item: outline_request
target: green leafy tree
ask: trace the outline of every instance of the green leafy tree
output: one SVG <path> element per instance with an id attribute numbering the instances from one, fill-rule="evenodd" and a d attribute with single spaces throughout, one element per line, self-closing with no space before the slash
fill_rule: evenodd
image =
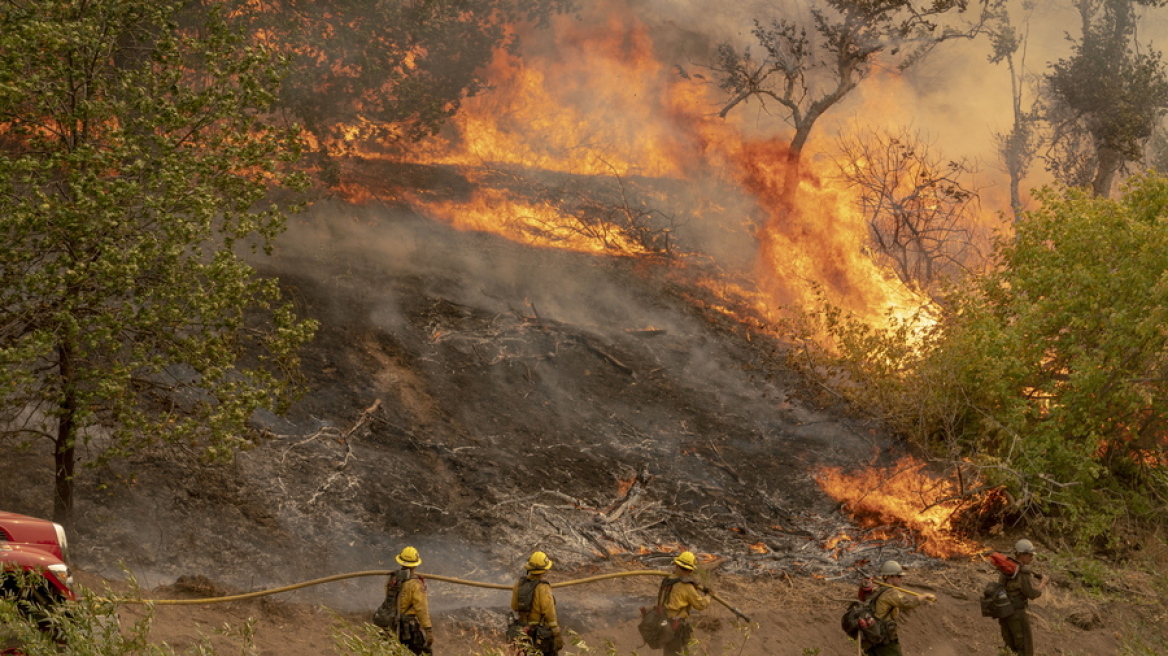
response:
<path id="1" fill-rule="evenodd" d="M 1108 514 L 1122 508 L 1144 516 L 1165 502 L 1165 467 L 1168 463 L 1168 333 L 1164 330 L 1168 301 L 1168 182 L 1154 176 L 1135 179 L 1121 200 L 1111 201 L 1074 190 L 1058 194 L 1048 191 L 1039 196 L 1044 206 L 1017 224 L 1015 239 L 998 244 L 999 270 L 981 281 L 977 294 L 967 297 L 952 321 L 944 348 L 980 355 L 962 364 L 960 382 L 980 416 L 969 444 L 1007 460 L 1047 491 L 1039 500 L 1049 508 L 1060 503 L 1072 516 L 1084 512 Z"/>
<path id="2" fill-rule="evenodd" d="M 1141 160 L 1146 143 L 1168 109 L 1168 70 L 1160 52 L 1149 46 L 1139 47 L 1135 41 L 1137 24 L 1135 4 L 1159 4 L 1126 0 L 1077 0 L 1082 22 L 1082 37 L 1074 44 L 1072 57 L 1053 63 L 1046 77 L 1049 98 L 1048 119 L 1052 127 L 1051 149 L 1047 157 L 1048 167 L 1062 183 L 1074 186 L 1090 186 L 1096 195 L 1110 195 L 1117 174 L 1126 163 Z"/>
<path id="3" fill-rule="evenodd" d="M 1048 516 L 1082 540 L 1107 539 L 1116 520 L 1163 522 L 1168 497 L 1168 282 L 1168 179 L 1149 175 L 1132 179 L 1122 199 L 1110 200 L 1081 189 L 1038 193 L 1042 208 L 1024 213 L 1012 238 L 1000 238 L 995 251 L 997 267 L 948 299 L 939 318 L 889 319 L 888 328 L 873 328 L 829 307 L 798 327 L 805 347 L 798 352 L 807 370 L 819 373 L 824 383 L 914 441 L 971 474 L 969 490 L 999 489 L 1009 493 L 1005 513 L 1020 517 Z M 815 347 L 811 337 L 828 336 L 831 350 Z"/>
<path id="4" fill-rule="evenodd" d="M 249 47 L 214 14 L 180 17 L 182 3 L 150 0 L 0 2 L 0 405 L 6 442 L 50 439 L 55 457 L 54 518 L 70 521 L 78 448 L 87 443 L 102 458 L 121 456 L 160 442 L 193 448 L 212 458 L 226 458 L 249 443 L 247 421 L 257 407 L 276 407 L 290 389 L 298 346 L 312 335 L 313 324 L 299 320 L 281 299 L 275 280 L 258 278 L 239 249 L 267 250 L 284 225 L 284 208 L 269 200 L 272 187 L 299 183 L 284 167 L 298 156 L 298 131 L 265 124 L 263 111 L 272 104 L 281 67 L 266 49 Z"/>

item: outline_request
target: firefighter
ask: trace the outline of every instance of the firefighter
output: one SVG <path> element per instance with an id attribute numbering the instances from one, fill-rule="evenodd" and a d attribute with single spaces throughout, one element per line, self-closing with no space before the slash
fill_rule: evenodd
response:
<path id="1" fill-rule="evenodd" d="M 867 656 L 904 656 L 899 642 L 897 621 L 902 611 L 907 611 L 926 603 L 936 603 L 936 596 L 930 593 L 914 595 L 899 589 L 903 582 L 905 574 L 904 568 L 896 561 L 888 560 L 881 565 L 879 572 L 883 585 L 877 585 L 867 578 L 859 592 L 860 601 L 867 601 L 877 595 L 874 605 L 874 615 L 877 621 L 884 623 L 886 639 L 879 644 L 872 644 L 865 636 L 862 640 L 862 646 Z"/>
<path id="2" fill-rule="evenodd" d="M 673 573 L 662 581 L 658 597 L 665 599 L 666 616 L 670 619 L 673 636 L 664 646 L 664 656 L 679 656 L 688 654 L 688 646 L 694 630 L 688 620 L 691 611 L 701 611 L 707 608 L 711 602 L 708 589 L 700 584 L 694 577 L 696 565 L 695 554 L 686 550 L 673 560 Z"/>
<path id="3" fill-rule="evenodd" d="M 534 551 L 525 565 L 526 574 L 518 579 L 513 588 L 511 607 L 517 616 L 508 632 L 509 637 L 515 641 L 522 641 L 524 636 L 529 640 L 535 652 L 544 656 L 556 656 L 563 647 L 563 639 L 557 617 L 554 598 L 550 584 L 544 577 L 554 563 L 543 551 Z"/>
<path id="4" fill-rule="evenodd" d="M 406 546 L 394 559 L 402 568 L 391 577 L 387 585 L 387 598 L 396 593 L 398 600 L 398 620 L 397 639 L 414 654 L 432 654 L 433 634 L 424 579 L 417 576 L 413 570 L 422 563 L 418 550 L 411 546 Z"/>
<path id="5" fill-rule="evenodd" d="M 999 619 L 1001 633 L 1006 649 L 1021 656 L 1033 656 L 1034 652 L 1033 640 L 1028 615 L 1028 605 L 1030 600 L 1040 597 L 1048 579 L 1032 571 L 1032 565 L 1036 552 L 1033 543 L 1027 539 L 1021 539 L 1016 542 L 1011 560 L 1018 564 L 1014 576 L 1008 576 L 1004 573 L 1000 574 L 1002 584 L 1013 605 L 1014 612 L 1007 617 Z"/>

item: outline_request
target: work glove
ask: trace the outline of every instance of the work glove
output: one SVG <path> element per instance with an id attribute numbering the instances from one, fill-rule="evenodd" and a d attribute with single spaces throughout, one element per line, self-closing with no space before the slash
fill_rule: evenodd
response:
<path id="1" fill-rule="evenodd" d="M 433 643 L 433 630 L 428 628 L 423 630 L 424 638 L 424 642 L 423 647 L 428 649 L 432 647 Z"/>
<path id="2" fill-rule="evenodd" d="M 563 649 L 564 645 L 564 642 L 562 634 L 556 633 L 553 638 L 554 639 L 553 646 L 555 651 L 559 651 Z"/>

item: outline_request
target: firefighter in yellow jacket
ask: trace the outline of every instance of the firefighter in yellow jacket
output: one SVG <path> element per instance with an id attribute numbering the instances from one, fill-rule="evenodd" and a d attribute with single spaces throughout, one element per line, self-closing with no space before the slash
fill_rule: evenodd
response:
<path id="1" fill-rule="evenodd" d="M 674 568 L 673 574 L 662 581 L 659 598 L 665 597 L 665 605 L 666 616 L 670 619 L 673 636 L 664 646 L 664 656 L 680 656 L 688 654 L 688 644 L 692 638 L 693 630 L 688 620 L 691 611 L 702 611 L 710 605 L 711 599 L 708 589 L 702 586 L 694 577 L 696 562 L 695 555 L 687 550 L 673 560 Z"/>
<path id="2" fill-rule="evenodd" d="M 397 637 L 400 643 L 408 648 L 413 654 L 426 655 L 432 654 L 433 636 L 432 626 L 424 580 L 414 573 L 414 569 L 421 565 L 420 555 L 414 547 L 406 546 L 394 560 L 403 567 L 392 576 L 387 584 L 387 598 L 396 593 L 398 600 L 398 620 Z"/>
<path id="3" fill-rule="evenodd" d="M 875 596 L 874 613 L 875 618 L 888 623 L 888 637 L 882 644 L 871 644 L 866 637 L 862 642 L 866 656 L 903 656 L 899 639 L 898 624 L 902 611 L 908 611 L 924 604 L 936 603 L 936 596 L 930 593 L 915 595 L 906 594 L 902 589 L 905 572 L 904 568 L 896 561 L 889 560 L 882 563 L 879 573 L 883 584 L 878 586 L 869 579 L 859 590 L 860 601 L 868 601 Z"/>
<path id="4" fill-rule="evenodd" d="M 549 583 L 543 577 L 552 567 L 552 560 L 543 551 L 535 551 L 525 565 L 526 575 L 519 578 L 513 588 L 511 607 L 517 615 L 517 620 L 508 632 L 512 639 L 522 639 L 523 634 L 527 636 L 536 653 L 546 656 L 556 656 L 563 647 L 563 639 L 557 617 L 554 597 Z"/>

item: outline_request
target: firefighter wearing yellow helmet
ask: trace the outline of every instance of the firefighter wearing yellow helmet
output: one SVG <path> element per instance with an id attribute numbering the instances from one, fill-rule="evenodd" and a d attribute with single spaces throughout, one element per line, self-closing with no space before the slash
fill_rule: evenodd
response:
<path id="1" fill-rule="evenodd" d="M 511 607 L 515 614 L 507 633 L 511 641 L 523 643 L 529 642 L 535 653 L 545 656 L 556 656 L 563 647 L 563 641 L 550 584 L 544 577 L 554 562 L 542 551 L 534 551 L 525 565 L 526 574 L 518 579 L 513 588 Z"/>
<path id="2" fill-rule="evenodd" d="M 865 633 L 861 641 L 863 652 L 866 656 L 902 656 L 903 652 L 900 645 L 897 622 L 902 613 L 925 604 L 936 603 L 936 596 L 930 593 L 920 594 L 909 594 L 902 587 L 907 570 L 896 561 L 890 560 L 882 563 L 879 569 L 880 583 L 876 583 L 871 579 L 866 579 L 858 592 L 860 600 L 872 604 L 874 618 L 885 627 L 883 641 L 875 645 Z"/>
<path id="3" fill-rule="evenodd" d="M 697 566 L 695 555 L 688 550 L 673 559 L 673 572 L 662 581 L 658 593 L 658 603 L 662 605 L 669 620 L 672 636 L 663 646 L 665 656 L 681 656 L 689 653 L 688 645 L 692 638 L 693 630 L 689 620 L 690 612 L 705 610 L 711 602 L 708 589 L 693 577 Z"/>
<path id="4" fill-rule="evenodd" d="M 416 548 L 407 546 L 395 557 L 395 561 L 401 566 L 400 570 L 391 574 L 386 586 L 386 600 L 383 604 L 383 609 L 387 609 L 388 620 L 379 623 L 375 615 L 375 622 L 397 638 L 399 642 L 414 654 L 432 654 L 433 634 L 424 579 L 415 574 L 414 569 L 421 565 L 422 561 Z M 392 611 L 396 609 L 396 618 Z"/>

